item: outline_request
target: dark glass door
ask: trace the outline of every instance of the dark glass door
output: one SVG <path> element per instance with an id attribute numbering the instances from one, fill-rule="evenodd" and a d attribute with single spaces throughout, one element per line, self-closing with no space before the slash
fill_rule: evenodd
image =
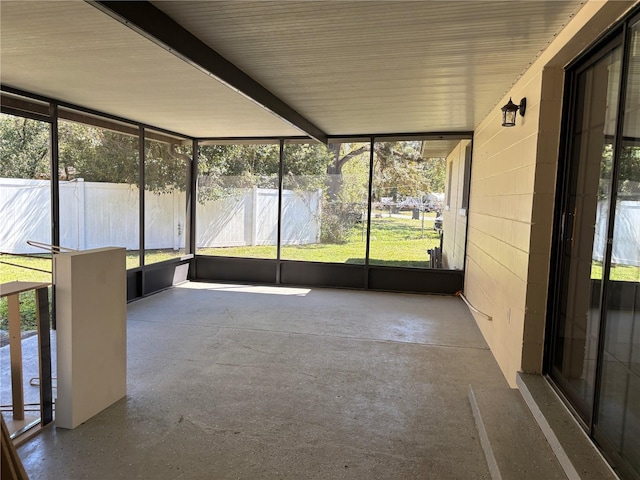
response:
<path id="1" fill-rule="evenodd" d="M 612 233 L 608 239 L 611 245 L 607 264 L 608 268 L 605 313 L 606 320 L 603 330 L 601 372 L 598 406 L 594 422 L 595 439 L 606 445 L 613 455 L 629 465 L 640 477 L 640 21 L 630 28 L 630 53 L 623 91 L 624 108 L 621 120 L 617 160 L 613 173 L 615 180 L 615 198 L 613 204 Z"/>
<path id="2" fill-rule="evenodd" d="M 618 474 L 625 479 L 640 479 L 640 23 L 637 18 L 629 22 L 624 31 L 570 72 L 571 105 L 568 117 L 567 164 L 562 176 L 562 193 L 559 199 L 562 215 L 556 234 L 557 261 L 553 297 L 549 372 L 554 380 Z"/>
<path id="3" fill-rule="evenodd" d="M 561 386 L 583 420 L 589 425 L 594 405 L 603 280 L 603 265 L 606 254 L 606 235 L 609 221 L 612 181 L 611 175 L 613 146 L 617 112 L 617 92 L 620 79 L 621 49 L 618 46 L 578 73 L 575 84 L 577 88 L 573 124 L 568 192 L 565 202 L 562 242 L 560 293 L 557 314 L 556 335 L 552 365 L 552 375 Z"/>

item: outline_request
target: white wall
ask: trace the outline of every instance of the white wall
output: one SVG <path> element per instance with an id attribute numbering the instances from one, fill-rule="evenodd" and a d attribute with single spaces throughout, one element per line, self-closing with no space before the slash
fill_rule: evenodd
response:
<path id="1" fill-rule="evenodd" d="M 465 165 L 467 147 L 472 142 L 463 139 L 449 155 L 446 160 L 447 177 L 445 185 L 450 186 L 450 191 L 446 193 L 445 204 L 449 200 L 443 212 L 443 269 L 464 269 L 464 260 L 466 241 L 466 232 L 468 211 L 463 202 Z M 451 181 L 448 180 L 451 174 Z"/>

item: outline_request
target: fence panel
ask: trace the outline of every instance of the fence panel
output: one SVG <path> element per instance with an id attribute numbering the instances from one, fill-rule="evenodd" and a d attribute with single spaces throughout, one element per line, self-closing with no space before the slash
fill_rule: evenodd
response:
<path id="1" fill-rule="evenodd" d="M 85 182 L 81 179 L 60 182 L 60 228 L 61 246 L 80 250 L 109 246 L 120 246 L 132 251 L 139 248 L 138 189 L 135 185 L 94 182 Z M 278 212 L 278 190 L 252 188 L 234 196 L 197 205 L 197 247 L 275 245 L 277 241 Z M 0 179 L 0 250 L 12 253 L 41 253 L 26 244 L 26 240 L 50 241 L 50 182 L 46 180 Z M 161 194 L 148 193 L 145 198 L 145 249 L 184 249 L 186 217 L 184 192 L 175 191 Z M 283 244 L 306 244 L 319 242 L 322 191 L 298 192 L 284 190 L 283 195 Z"/>

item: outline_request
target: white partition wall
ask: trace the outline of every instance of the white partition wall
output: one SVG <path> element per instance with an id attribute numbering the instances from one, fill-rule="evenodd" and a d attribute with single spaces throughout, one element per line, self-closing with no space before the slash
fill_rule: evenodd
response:
<path id="1" fill-rule="evenodd" d="M 105 248 L 54 255 L 54 282 L 56 290 L 57 337 L 57 375 L 56 426 L 71 429 L 76 427 L 126 395 L 126 281 L 125 248 Z"/>

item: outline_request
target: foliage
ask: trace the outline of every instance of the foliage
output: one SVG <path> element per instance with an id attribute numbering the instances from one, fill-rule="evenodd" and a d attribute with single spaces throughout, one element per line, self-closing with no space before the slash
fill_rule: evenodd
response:
<path id="1" fill-rule="evenodd" d="M 394 201 L 398 201 L 407 196 L 418 197 L 429 192 L 431 187 L 430 180 L 424 173 L 419 148 L 421 142 L 378 142 L 376 146 L 374 161 L 374 200 L 379 202 L 382 197 L 393 197 Z"/>
<path id="2" fill-rule="evenodd" d="M 446 165 L 446 158 L 442 157 L 432 157 L 430 158 L 424 158 L 421 165 L 423 173 L 423 176 L 429 179 L 429 192 L 436 193 L 445 193 Z"/>
<path id="3" fill-rule="evenodd" d="M 82 178 L 86 181 L 95 182 L 102 182 L 138 184 L 138 138 L 86 125 L 60 120 L 59 125 L 59 151 L 60 179 L 71 180 L 75 178 Z"/>
<path id="4" fill-rule="evenodd" d="M 9 178 L 24 178 L 29 179 L 50 178 L 49 146 L 49 124 L 37 121 L 5 114 L 0 114 L 0 177 Z"/>
<path id="5" fill-rule="evenodd" d="M 344 204 L 357 205 L 361 211 L 365 210 L 367 205 L 369 173 L 369 161 L 368 156 L 359 155 L 342 168 L 340 190 L 338 194 L 339 201 Z"/>
<path id="6" fill-rule="evenodd" d="M 60 119 L 59 124 L 59 178 L 66 180 L 83 177 L 84 181 L 139 184 L 139 137 Z M 199 154 L 199 199 L 203 201 L 227 196 L 236 189 L 253 187 L 276 188 L 279 169 L 279 145 L 267 145 L 214 145 L 201 147 Z M 299 191 L 325 189 L 329 199 L 352 203 L 363 198 L 345 198 L 343 170 L 348 164 L 361 166 L 360 175 L 368 171 L 369 143 L 338 143 L 327 146 L 311 143 L 292 143 L 285 146 L 284 181 L 288 188 Z M 444 191 L 444 159 L 425 159 L 420 156 L 420 141 L 408 142 L 375 142 L 375 183 L 377 196 L 414 196 L 421 192 Z M 49 145 L 49 124 L 4 114 L 0 118 L 0 176 L 16 178 L 50 178 Z M 186 188 L 187 167 L 191 159 L 192 148 L 146 139 L 145 188 L 149 191 L 160 193 Z"/>
<path id="7" fill-rule="evenodd" d="M 81 178 L 90 182 L 124 183 L 139 186 L 139 154 L 138 137 L 83 124 L 61 120 L 58 125 L 59 141 L 59 179 L 66 180 Z M 47 179 L 51 177 L 49 147 L 49 124 L 43 122 L 2 114 L 0 118 L 0 177 L 34 179 Z M 191 147 L 149 140 L 145 142 L 146 151 L 145 174 L 145 189 L 159 194 L 177 189 L 185 191 L 188 167 L 191 157 Z"/>
<path id="8" fill-rule="evenodd" d="M 175 190 L 185 191 L 187 186 L 187 173 L 191 161 L 192 149 L 190 146 L 183 146 L 174 144 L 170 144 L 147 140 L 145 143 L 145 151 L 146 155 L 145 164 L 145 189 L 156 194 L 168 193 Z"/>
<path id="9" fill-rule="evenodd" d="M 277 188 L 279 171 L 279 145 L 235 145 L 213 145 L 200 147 L 198 168 L 199 172 L 198 189 L 198 198 L 201 203 L 234 195 L 247 188 Z M 283 171 L 285 188 L 300 192 L 321 189 L 325 185 L 319 178 L 324 177 L 330 158 L 324 146 L 320 144 L 290 144 L 285 146 Z"/>
<path id="10" fill-rule="evenodd" d="M 283 188 L 295 191 L 303 202 L 309 202 L 309 192 L 322 191 L 323 199 L 321 211 L 321 241 L 327 243 L 345 243 L 350 230 L 366 208 L 368 192 L 370 143 L 344 143 L 325 145 L 317 144 L 287 144 L 284 151 Z M 201 147 L 199 156 L 198 200 L 202 203 L 239 194 L 248 188 L 276 188 L 279 169 L 279 150 L 277 145 L 213 145 Z M 420 196 L 436 189 L 444 191 L 445 160 L 441 158 L 424 159 L 421 155 L 421 141 L 408 142 L 378 142 L 374 144 L 375 152 L 374 183 L 376 196 L 393 196 L 397 198 L 409 196 Z"/>
<path id="11" fill-rule="evenodd" d="M 379 192 L 385 192 L 382 196 L 416 196 L 420 193 L 437 192 L 444 192 L 446 169 L 446 159 L 442 157 L 424 158 L 421 154 L 422 141 L 398 141 L 394 142 L 374 142 L 374 183 Z M 328 147 L 334 156 L 333 161 L 328 170 L 328 174 L 341 174 L 346 165 L 352 164 L 354 160 L 363 160 L 364 171 L 368 171 L 369 144 L 365 143 L 359 144 L 342 143 L 344 144 L 333 144 Z M 391 191 L 391 195 L 385 194 Z"/>
<path id="12" fill-rule="evenodd" d="M 624 145 L 621 153 L 620 164 L 618 175 L 618 190 L 623 200 L 640 200 L 640 146 L 636 145 Z"/>
<path id="13" fill-rule="evenodd" d="M 139 186 L 139 141 L 138 137 L 91 126 L 67 121 L 59 121 L 59 150 L 60 178 L 67 180 L 82 178 L 86 181 L 97 182 L 124 183 Z M 145 189 L 157 194 L 167 193 L 176 190 L 185 190 L 188 166 L 190 161 L 191 148 L 152 140 L 145 140 Z"/>
<path id="14" fill-rule="evenodd" d="M 361 225 L 366 219 L 365 215 L 367 209 L 369 160 L 367 155 L 360 154 L 343 166 L 341 174 L 327 175 L 322 216 L 321 242 L 339 244 L 349 242 L 350 233 L 355 226 Z"/>
<path id="15" fill-rule="evenodd" d="M 622 147 L 617 175 L 618 187 L 619 200 L 640 200 L 640 146 L 632 144 L 623 144 Z M 600 182 L 598 196 L 599 200 L 608 198 L 610 194 L 613 165 L 613 153 L 614 147 L 612 143 L 604 143 L 600 167 Z"/>
<path id="16" fill-rule="evenodd" d="M 219 145 L 201 146 L 199 152 L 197 193 L 199 202 L 203 204 L 208 201 L 215 200 L 241 193 L 242 190 L 249 188 L 277 188 L 277 179 L 279 171 L 279 149 L 277 145 Z"/>

